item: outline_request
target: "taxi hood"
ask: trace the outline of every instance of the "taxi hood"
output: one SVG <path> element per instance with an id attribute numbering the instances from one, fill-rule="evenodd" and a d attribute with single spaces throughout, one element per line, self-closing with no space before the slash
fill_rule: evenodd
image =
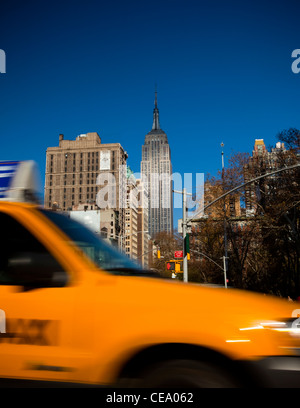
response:
<path id="1" fill-rule="evenodd" d="M 143 308 L 157 309 L 159 314 L 162 310 L 169 310 L 172 312 L 194 315 L 218 316 L 218 318 L 227 319 L 231 316 L 247 316 L 252 320 L 263 318 L 268 319 L 288 318 L 292 316 L 293 310 L 296 308 L 295 303 L 284 300 L 274 296 L 261 294 L 243 290 L 235 289 L 228 289 L 220 287 L 210 287 L 199 284 L 189 283 L 160 279 L 152 279 L 145 277 L 117 276 L 118 286 L 122 287 L 122 291 L 128 294 L 127 298 L 127 302 L 133 302 Z"/>

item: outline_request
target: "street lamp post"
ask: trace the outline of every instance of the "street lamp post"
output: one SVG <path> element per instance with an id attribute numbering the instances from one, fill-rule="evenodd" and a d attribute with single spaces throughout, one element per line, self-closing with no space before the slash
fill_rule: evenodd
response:
<path id="1" fill-rule="evenodd" d="M 224 197 L 224 253 L 223 260 L 224 270 L 224 274 L 225 288 L 227 288 L 227 262 L 228 258 L 227 247 L 227 237 L 226 218 L 226 200 Z M 224 154 L 223 150 L 224 144 L 222 141 L 221 145 L 222 149 L 222 154 L 221 152 L 222 158 L 222 175 L 223 191 L 224 193 Z"/>
<path id="2" fill-rule="evenodd" d="M 223 255 L 223 269 L 220 265 L 207 255 L 202 252 L 196 250 L 192 250 L 190 251 L 198 254 L 206 258 L 217 266 L 223 271 L 224 275 L 224 287 L 227 288 L 227 279 L 225 262 L 225 258 Z"/>
<path id="3" fill-rule="evenodd" d="M 187 241 L 187 209 L 186 196 L 189 195 L 193 195 L 186 192 L 186 188 L 182 188 L 184 190 L 180 191 L 173 190 L 174 193 L 177 193 L 182 194 L 182 205 L 183 207 L 182 212 L 183 210 L 182 218 L 182 222 L 183 242 L 183 280 L 184 282 L 188 282 L 188 270 L 187 253 L 187 249 L 186 245 Z"/>
<path id="4" fill-rule="evenodd" d="M 183 280 L 184 282 L 188 282 L 188 267 L 187 258 L 186 245 L 187 233 L 186 214 L 186 190 L 187 189 L 183 188 L 183 194 L 182 192 L 183 202 L 183 221 L 182 225 L 183 237 Z"/>

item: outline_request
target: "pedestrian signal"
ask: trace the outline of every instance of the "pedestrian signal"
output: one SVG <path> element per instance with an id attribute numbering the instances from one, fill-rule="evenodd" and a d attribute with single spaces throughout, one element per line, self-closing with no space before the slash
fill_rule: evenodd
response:
<path id="1" fill-rule="evenodd" d="M 181 273 L 182 271 L 182 261 L 175 260 L 171 260 L 167 262 L 166 263 L 166 270 L 169 271 L 174 271 L 176 273 Z"/>
<path id="2" fill-rule="evenodd" d="M 175 271 L 175 262 L 173 261 L 169 261 L 171 262 L 167 262 L 166 265 L 166 269 L 169 271 Z"/>

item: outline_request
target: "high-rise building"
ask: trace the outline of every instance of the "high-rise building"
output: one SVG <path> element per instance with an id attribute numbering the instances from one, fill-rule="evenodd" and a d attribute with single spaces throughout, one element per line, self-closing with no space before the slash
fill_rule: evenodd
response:
<path id="1" fill-rule="evenodd" d="M 157 105 L 157 92 L 155 92 L 155 104 L 153 114 L 153 122 L 151 131 L 146 134 L 144 144 L 142 147 L 141 173 L 143 182 L 147 184 L 149 196 L 148 209 L 148 218 L 149 232 L 152 238 L 158 233 L 163 231 L 168 232 L 173 232 L 173 211 L 172 188 L 172 176 L 171 153 L 166 133 L 161 129 L 159 121 L 159 111 Z"/>
<path id="2" fill-rule="evenodd" d="M 127 169 L 127 203 L 125 215 L 125 237 L 124 235 L 125 243 L 125 254 L 134 259 L 137 259 L 138 255 L 138 241 L 140 237 L 138 235 L 138 199 L 137 194 L 133 194 L 137 191 L 136 179 L 133 173 L 129 167 Z"/>
<path id="3" fill-rule="evenodd" d="M 103 211 L 101 219 L 109 218 L 109 227 L 100 225 L 101 234 L 105 230 L 107 238 L 117 239 L 124 234 L 126 199 L 126 166 L 127 154 L 119 143 L 102 144 L 98 133 L 93 132 L 80 135 L 74 140 L 65 140 L 63 134 L 59 135 L 59 146 L 47 148 L 46 155 L 45 193 L 44 204 L 45 208 L 55 208 L 65 211 L 70 211 L 82 209 L 85 211 L 98 209 L 108 212 L 105 217 Z"/>
<path id="4" fill-rule="evenodd" d="M 138 259 L 143 266 L 149 267 L 150 261 L 150 254 L 152 253 L 151 249 L 152 241 L 151 241 L 148 229 L 148 190 L 140 178 L 136 180 L 138 192 L 138 239 Z"/>

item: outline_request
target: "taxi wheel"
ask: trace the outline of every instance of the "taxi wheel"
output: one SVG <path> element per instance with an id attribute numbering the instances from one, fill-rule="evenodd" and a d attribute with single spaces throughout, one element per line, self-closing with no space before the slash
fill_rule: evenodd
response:
<path id="1" fill-rule="evenodd" d="M 212 364 L 205 362 L 186 360 L 170 360 L 172 361 L 163 362 L 151 367 L 140 376 L 139 387 L 164 388 L 234 388 L 239 386 L 233 377 L 221 368 Z"/>

